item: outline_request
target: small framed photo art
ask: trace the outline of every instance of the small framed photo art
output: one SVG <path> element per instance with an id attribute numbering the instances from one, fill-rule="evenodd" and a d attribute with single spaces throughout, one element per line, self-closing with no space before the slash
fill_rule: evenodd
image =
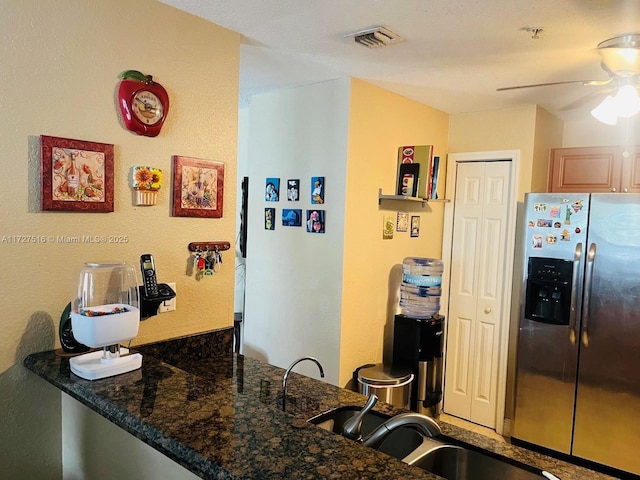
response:
<path id="1" fill-rule="evenodd" d="M 399 232 L 407 232 L 409 227 L 409 214 L 406 212 L 397 212 L 397 216 L 396 231 Z"/>
<path id="2" fill-rule="evenodd" d="M 265 183 L 265 200 L 268 201 L 275 202 L 279 201 L 280 179 L 276 178 L 268 177 Z"/>
<path id="3" fill-rule="evenodd" d="M 282 216 L 282 225 L 285 226 L 300 227 L 302 224 L 302 209 L 283 209 Z"/>
<path id="4" fill-rule="evenodd" d="M 173 156 L 173 216 L 180 217 L 221 218 L 223 214 L 224 163 L 182 156 Z"/>
<path id="5" fill-rule="evenodd" d="M 41 207 L 43 211 L 96 212 L 114 212 L 114 146 L 109 144 L 47 136 L 40 136 L 42 178 L 41 183 Z"/>
<path id="6" fill-rule="evenodd" d="M 264 226 L 265 230 L 274 230 L 275 228 L 275 208 L 270 207 L 266 207 L 268 208 L 265 208 L 265 221 Z"/>
<path id="7" fill-rule="evenodd" d="M 419 237 L 420 229 L 420 216 L 411 216 L 411 223 L 410 236 L 413 237 Z"/>
<path id="8" fill-rule="evenodd" d="M 394 222 L 394 218 L 390 215 L 385 215 L 383 218 L 383 239 L 393 239 L 394 229 L 395 225 Z"/>
<path id="9" fill-rule="evenodd" d="M 300 179 L 287 179 L 287 201 L 299 201 L 300 185 Z"/>
<path id="10" fill-rule="evenodd" d="M 306 214 L 307 222 L 306 226 L 307 232 L 312 233 L 325 233 L 325 210 L 307 210 Z"/>
<path id="11" fill-rule="evenodd" d="M 311 177 L 311 204 L 325 204 L 325 177 Z"/>

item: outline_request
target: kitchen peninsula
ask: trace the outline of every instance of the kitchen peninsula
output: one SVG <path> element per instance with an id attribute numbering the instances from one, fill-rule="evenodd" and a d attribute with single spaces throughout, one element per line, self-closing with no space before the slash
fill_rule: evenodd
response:
<path id="1" fill-rule="evenodd" d="M 26 368 L 201 478 L 222 479 L 423 479 L 435 479 L 439 477 L 307 423 L 308 418 L 333 408 L 345 405 L 364 405 L 365 396 L 294 373 L 290 376 L 287 391 L 287 412 L 282 411 L 281 383 L 284 370 L 253 359 L 232 353 L 232 328 L 136 347 L 143 355 L 142 370 L 91 382 L 70 373 L 68 358 L 53 350 L 30 355 L 23 361 Z M 552 472 L 563 480 L 607 480 L 611 477 L 490 439 L 440 421 L 443 434 L 535 468 Z M 393 415 L 402 411 L 379 401 L 374 410 Z"/>

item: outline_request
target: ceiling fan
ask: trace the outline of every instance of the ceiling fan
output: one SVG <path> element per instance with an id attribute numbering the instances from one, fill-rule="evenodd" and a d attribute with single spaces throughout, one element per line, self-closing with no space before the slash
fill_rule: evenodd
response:
<path id="1" fill-rule="evenodd" d="M 640 97 L 637 90 L 640 85 L 640 34 L 635 33 L 611 38 L 598 44 L 597 50 L 601 57 L 601 66 L 607 73 L 610 78 L 603 80 L 563 81 L 498 88 L 497 91 L 515 90 L 527 88 L 579 83 L 585 86 L 606 86 L 608 87 L 591 93 L 608 94 L 604 100 L 591 111 L 592 116 L 603 123 L 610 125 L 616 125 L 619 118 L 628 118 L 640 113 Z M 581 100 L 587 99 L 592 95 L 588 95 Z M 609 92 L 616 92 L 613 96 Z"/>
<path id="2" fill-rule="evenodd" d="M 528 88 L 580 83 L 586 86 L 600 86 L 611 85 L 613 88 L 627 84 L 638 85 L 640 73 L 640 34 L 631 34 L 611 38 L 598 44 L 597 50 L 601 57 L 601 65 L 610 77 L 606 80 L 585 80 L 563 81 L 505 87 L 497 88 L 497 91 L 504 91 Z"/>

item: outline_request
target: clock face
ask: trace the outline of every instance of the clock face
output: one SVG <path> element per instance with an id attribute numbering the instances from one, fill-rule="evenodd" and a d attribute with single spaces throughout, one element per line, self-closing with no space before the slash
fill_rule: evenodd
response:
<path id="1" fill-rule="evenodd" d="M 140 90 L 134 94 L 132 105 L 132 109 L 134 114 L 139 121 L 146 125 L 154 125 L 158 123 L 163 119 L 164 111 L 163 105 L 158 96 L 146 90 Z"/>

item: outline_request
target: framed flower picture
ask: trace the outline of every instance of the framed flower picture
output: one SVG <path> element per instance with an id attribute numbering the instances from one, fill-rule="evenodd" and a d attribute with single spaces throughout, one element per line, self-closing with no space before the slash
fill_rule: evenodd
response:
<path id="1" fill-rule="evenodd" d="M 114 145 L 108 144 L 48 136 L 40 136 L 42 178 L 41 189 L 41 208 L 45 211 L 93 212 L 114 212 Z"/>
<path id="2" fill-rule="evenodd" d="M 182 156 L 173 156 L 173 216 L 188 217 L 222 218 L 223 212 L 224 163 Z"/>

